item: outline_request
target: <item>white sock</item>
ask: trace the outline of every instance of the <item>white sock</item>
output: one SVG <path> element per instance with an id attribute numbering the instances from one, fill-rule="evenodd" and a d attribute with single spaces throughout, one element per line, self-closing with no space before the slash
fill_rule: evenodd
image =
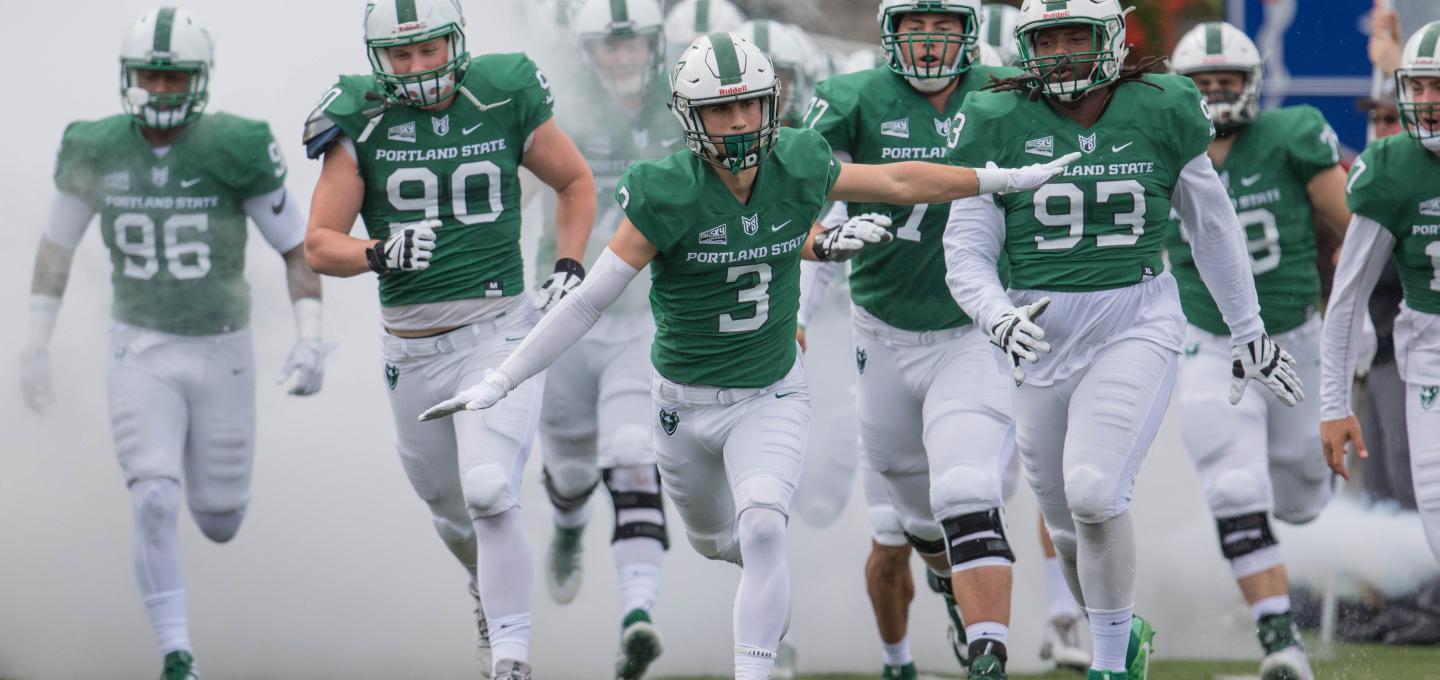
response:
<path id="1" fill-rule="evenodd" d="M 742 645 L 737 645 L 734 650 L 735 674 L 735 680 L 769 680 L 775 664 L 775 652 L 768 650 Z"/>
<path id="2" fill-rule="evenodd" d="M 889 666 L 900 667 L 913 662 L 913 656 L 909 645 L 908 636 L 895 644 L 882 643 L 884 658 L 884 665 Z"/>
<path id="3" fill-rule="evenodd" d="M 191 642 L 188 635 L 186 608 L 186 594 L 184 589 L 146 595 L 144 599 L 146 610 L 156 636 L 160 652 L 163 656 L 175 651 L 192 651 Z"/>
<path id="4" fill-rule="evenodd" d="M 157 478 L 137 481 L 130 486 L 135 518 L 132 559 L 137 583 L 161 653 L 191 650 L 186 611 L 186 596 L 181 565 L 177 527 L 180 503 L 180 486 L 174 479 Z"/>
<path id="5" fill-rule="evenodd" d="M 655 606 L 660 588 L 661 568 L 665 547 L 658 541 L 650 538 L 633 538 L 615 542 L 611 548 L 616 569 L 622 616 L 635 609 L 642 609 L 648 612 Z"/>
<path id="6" fill-rule="evenodd" d="M 1289 594 L 1276 596 L 1262 599 L 1251 605 L 1252 614 L 1256 623 L 1265 616 L 1290 613 L 1291 607 L 1291 602 Z"/>
<path id="7" fill-rule="evenodd" d="M 966 624 L 965 631 L 967 641 L 972 644 L 981 639 L 988 639 L 1008 646 L 1008 625 L 995 622 L 979 622 L 972 624 Z"/>
<path id="8" fill-rule="evenodd" d="M 554 508 L 554 522 L 557 527 L 570 529 L 581 528 L 587 524 L 590 513 L 590 505 L 587 503 L 576 509 L 569 511 L 563 511 L 558 508 Z"/>
<path id="9" fill-rule="evenodd" d="M 766 674 L 752 677 L 768 678 L 769 668 L 773 667 L 773 650 L 777 649 L 789 613 L 790 587 L 786 517 L 778 511 L 768 508 L 751 508 L 742 512 L 738 521 L 739 541 L 744 564 L 734 606 L 734 637 L 736 648 L 737 678 L 750 678 L 742 672 L 741 658 L 746 659 L 745 668 L 760 668 L 754 664 L 762 662 Z M 756 650 L 770 650 L 770 658 L 756 661 Z"/>
<path id="10" fill-rule="evenodd" d="M 1093 643 L 1093 658 L 1091 668 L 1104 671 L 1127 671 L 1125 663 L 1130 638 L 1133 607 L 1109 611 L 1091 609 L 1087 610 Z"/>
<path id="11" fill-rule="evenodd" d="M 528 642 L 533 582 L 531 553 L 525 534 L 520 508 L 516 507 L 494 516 L 477 519 L 474 523 L 478 545 L 478 582 L 482 605 L 488 624 L 494 659 L 497 663 L 504 659 L 528 662 Z"/>
<path id="12" fill-rule="evenodd" d="M 1045 567 L 1047 578 L 1047 593 L 1049 604 L 1049 618 L 1053 619 L 1062 616 L 1068 616 L 1079 617 L 1081 613 L 1067 582 L 1058 557 L 1052 557 L 1045 560 Z"/>

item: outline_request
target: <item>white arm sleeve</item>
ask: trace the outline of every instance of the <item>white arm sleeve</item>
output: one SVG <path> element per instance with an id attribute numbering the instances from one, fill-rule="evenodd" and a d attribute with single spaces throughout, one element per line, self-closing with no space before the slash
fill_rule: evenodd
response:
<path id="1" fill-rule="evenodd" d="M 305 221 L 296 202 L 288 199 L 286 188 L 282 187 L 273 192 L 250 198 L 243 202 L 243 210 L 257 226 L 265 239 L 276 251 L 282 254 L 289 252 L 303 243 L 306 229 Z"/>
<path id="2" fill-rule="evenodd" d="M 583 337 L 599 319 L 602 312 L 615 301 L 638 272 L 607 247 L 597 259 L 581 285 L 562 299 L 536 326 L 496 371 L 508 380 L 510 389 L 544 370 L 555 361 L 572 345 Z"/>
<path id="3" fill-rule="evenodd" d="M 1363 326 L 1368 316 L 1367 303 L 1394 248 L 1395 239 L 1379 222 L 1354 214 L 1345 235 L 1324 322 L 1322 338 L 1321 420 L 1345 418 L 1351 414 L 1350 395 Z"/>
<path id="4" fill-rule="evenodd" d="M 947 268 L 946 280 L 953 297 L 962 309 L 974 320 L 978 327 L 988 332 L 1002 315 L 1014 307 L 999 279 L 997 263 L 1004 243 L 1005 226 L 1003 213 L 993 196 L 977 196 L 952 202 L 943 241 Z"/>
<path id="5" fill-rule="evenodd" d="M 844 271 L 844 263 L 838 263 L 801 260 L 801 294 L 797 319 L 801 327 L 807 326 L 820 306 L 829 287 L 840 273 Z M 843 224 L 849 219 L 847 203 L 836 200 L 819 222 L 822 227 L 829 229 Z"/>
<path id="6" fill-rule="evenodd" d="M 53 199 L 43 234 L 46 239 L 68 250 L 73 250 L 78 246 L 95 214 L 95 210 L 91 205 L 79 198 L 58 190 Z"/>
<path id="7" fill-rule="evenodd" d="M 1180 174 L 1172 199 L 1181 217 L 1183 229 L 1188 237 L 1197 268 L 1231 332 L 1234 344 L 1244 344 L 1259 338 L 1264 332 L 1251 261 L 1247 248 L 1244 234 L 1227 191 L 1215 172 L 1208 154 L 1202 153 L 1186 165 Z"/>

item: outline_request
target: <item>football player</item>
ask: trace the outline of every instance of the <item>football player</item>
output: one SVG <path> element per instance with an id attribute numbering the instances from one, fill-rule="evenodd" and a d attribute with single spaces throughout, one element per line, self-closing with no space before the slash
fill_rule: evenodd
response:
<path id="1" fill-rule="evenodd" d="M 299 336 L 281 374 L 293 395 L 315 394 L 323 382 L 320 281 L 304 262 L 304 219 L 285 191 L 286 165 L 267 124 L 224 113 L 206 113 L 214 48 L 212 37 L 195 16 L 184 9 L 165 8 L 148 11 L 124 33 L 120 59 L 123 114 L 69 124 L 62 140 L 55 177 L 57 191 L 36 257 L 31 300 L 30 341 L 22 359 L 22 387 L 29 406 L 40 412 L 53 401 L 47 350 L 76 248 L 95 214 L 111 256 L 114 296 L 108 377 L 110 414 L 120 466 L 134 504 L 134 573 L 163 657 L 162 680 L 198 679 L 189 633 L 177 527 L 182 493 L 197 527 L 208 539 L 222 544 L 235 537 L 247 512 L 254 455 L 255 383 L 249 288 L 243 277 L 247 215 L 284 260 Z"/>
<path id="2" fill-rule="evenodd" d="M 1006 374 L 997 369 L 987 334 L 974 328 L 949 294 L 941 243 L 947 212 L 945 206 L 850 203 L 836 209 L 826 224 L 873 212 L 885 215 L 894 227 L 895 241 L 886 248 L 862 251 L 851 261 L 852 333 L 857 369 L 857 407 L 868 472 L 884 479 L 881 489 L 866 488 L 874 519 L 899 518 L 900 528 L 876 525 L 866 572 L 872 591 L 882 596 L 875 604 L 886 652 L 883 676 L 905 678 L 916 674 L 905 635 L 906 598 L 886 598 L 885 583 L 906 572 L 911 545 L 929 565 L 929 582 L 943 593 L 950 605 L 952 646 L 972 678 L 1005 678 L 1013 558 L 1001 523 L 1002 483 L 1015 445 Z M 878 6 L 885 66 L 829 79 L 820 84 L 805 123 L 822 134 L 842 159 L 878 164 L 948 158 L 958 140 L 961 102 L 993 77 L 1019 76 L 1019 70 L 976 64 L 982 18 L 980 0 L 933 2 L 883 0 Z M 893 546 L 895 533 L 909 540 Z"/>
<path id="3" fill-rule="evenodd" d="M 1002 350 L 1015 382 L 1014 399 L 1018 449 L 1075 597 L 1087 612 L 1093 647 L 1089 678 L 1141 680 L 1147 671 L 1153 628 L 1132 613 L 1136 546 L 1129 506 L 1134 478 L 1164 414 L 1174 382 L 1185 327 L 1175 277 L 1163 271 L 1162 246 L 1173 195 L 1199 269 L 1231 331 L 1233 365 L 1214 369 L 1233 371 L 1230 402 L 1239 402 L 1250 379 L 1259 380 L 1288 407 L 1303 398 L 1293 359 L 1265 335 L 1242 233 L 1225 189 L 1206 153 L 1215 133 L 1205 101 L 1189 78 L 1149 73 L 1162 59 L 1126 66 L 1125 13 L 1118 0 L 1026 0 L 1017 23 L 1017 47 L 1026 76 L 1002 81 L 966 99 L 956 161 L 1007 164 L 1079 150 L 1085 156 L 1053 183 L 1035 191 L 954 202 L 944 244 L 949 265 L 947 279 L 957 302 Z M 1001 283 L 996 260 L 1008 257 L 1010 293 Z"/>
<path id="4" fill-rule="evenodd" d="M 1332 477 L 1319 454 L 1319 401 L 1312 399 L 1287 409 L 1275 396 L 1252 390 L 1234 407 L 1229 402 L 1229 381 L 1223 369 L 1231 363 L 1229 329 L 1200 276 L 1178 220 L 1172 219 L 1166 241 L 1188 326 L 1177 382 L 1187 448 L 1203 481 L 1208 505 L 1217 523 L 1220 546 L 1253 613 L 1265 657 L 1261 665 L 1262 678 L 1311 678 L 1312 674 L 1290 612 L 1286 567 L 1269 523 L 1271 514 L 1289 524 L 1303 524 L 1315 518 L 1329 501 Z M 1259 111 L 1263 59 L 1253 42 L 1239 29 L 1221 21 L 1199 25 L 1179 40 L 1171 61 L 1174 71 L 1193 79 L 1207 100 L 1218 132 L 1207 153 L 1237 204 L 1239 221 L 1245 230 L 1265 328 L 1295 356 L 1301 381 L 1319 383 L 1320 283 L 1316 229 L 1340 229 L 1351 220 L 1344 202 L 1345 171 L 1340 167 L 1339 139 L 1318 110 L 1306 105 Z"/>
<path id="5" fill-rule="evenodd" d="M 1016 170 L 977 170 L 916 162 L 878 166 L 841 164 L 821 135 L 810 130 L 780 129 L 778 83 L 772 66 L 756 46 L 732 33 L 715 33 L 696 40 L 672 72 L 673 107 L 690 148 L 661 160 L 636 163 L 623 177 L 616 197 L 626 217 L 585 283 L 547 315 L 517 351 L 481 383 L 430 409 L 422 418 L 491 407 L 549 365 L 587 331 L 645 265 L 653 266 L 651 302 L 658 329 L 652 351 L 654 440 L 665 490 L 674 502 L 693 547 L 705 557 L 744 565 L 734 608 L 735 677 L 739 680 L 769 679 L 789 611 L 787 520 L 808 436 L 810 401 L 794 339 L 800 259 L 842 261 L 864 248 L 890 240 L 885 215 L 858 216 L 829 231 L 810 227 L 828 199 L 908 205 L 941 202 L 961 196 L 1039 186 L 1072 158 Z"/>
<path id="6" fill-rule="evenodd" d="M 819 58 L 812 50 L 808 37 L 800 27 L 766 19 L 753 19 L 741 25 L 735 32 L 743 38 L 753 43 L 771 60 L 780 82 L 781 92 L 780 110 L 781 124 L 786 127 L 798 127 L 815 88 L 815 73 Z"/>
<path id="7" fill-rule="evenodd" d="M 623 620 L 617 678 L 638 679 L 661 651 L 661 639 L 650 617 L 658 596 L 662 558 L 669 544 L 650 434 L 650 372 L 648 348 L 655 331 L 643 285 L 632 286 L 590 333 L 548 369 L 540 424 L 545 486 L 554 510 L 555 529 L 547 556 L 547 586 L 555 601 L 568 604 L 577 596 L 582 580 L 582 538 L 589 514 L 588 498 L 603 481 L 615 513 L 611 539 Z M 577 8 L 572 26 L 578 34 L 583 67 L 572 90 L 578 95 L 563 102 L 556 116 L 573 137 L 594 173 L 600 210 L 585 257 L 593 265 L 624 216 L 613 197 L 623 171 L 636 161 L 665 156 L 682 142 L 665 107 L 670 93 L 662 71 L 665 58 L 662 11 L 656 0 L 588 0 Z M 541 268 L 555 262 L 555 234 L 543 233 L 538 254 Z M 564 283 L 544 288 L 535 305 L 543 312 L 555 305 Z M 554 215 L 554 201 L 546 200 L 546 213 Z"/>
<path id="8" fill-rule="evenodd" d="M 673 64 L 696 39 L 712 32 L 726 32 L 738 30 L 746 20 L 745 14 L 730 0 L 678 0 L 666 10 L 665 31 L 668 49 L 666 64 Z"/>
<path id="9" fill-rule="evenodd" d="M 982 44 L 992 49 L 1002 65 L 1015 65 L 1017 58 L 1014 28 L 1020 11 L 1012 5 L 992 2 L 983 5 Z"/>
<path id="10" fill-rule="evenodd" d="M 428 504 L 441 539 L 470 574 L 470 590 L 477 603 L 478 657 L 484 671 L 504 680 L 527 680 L 531 674 L 528 660 L 532 581 L 530 552 L 519 509 L 519 484 L 538 418 L 542 385 L 530 383 L 500 409 L 440 423 L 416 423 L 415 416 L 437 398 L 477 380 L 507 356 L 527 334 L 538 316 L 524 293 L 523 262 L 519 240 L 520 166 L 557 191 L 555 273 L 540 294 L 556 297 L 578 284 L 584 248 L 595 210 L 594 180 L 581 154 L 552 118 L 553 100 L 545 75 L 523 53 L 470 56 L 465 45 L 464 18 L 457 0 L 375 0 L 367 6 L 363 31 L 373 73 L 341 77 L 307 121 L 304 137 L 308 156 L 323 159 L 306 238 L 306 258 L 318 272 L 337 277 L 377 273 L 383 332 L 383 374 L 395 421 L 398 453 L 416 493 Z M 367 231 L 360 239 L 348 234 L 358 215 Z"/>
<path id="11" fill-rule="evenodd" d="M 1435 195 L 1440 184 L 1440 22 L 1431 22 L 1418 30 L 1405 45 L 1401 67 L 1396 72 L 1396 101 L 1406 133 L 1375 141 L 1353 164 L 1346 188 L 1352 216 L 1344 241 L 1323 328 L 1321 434 L 1326 460 L 1335 472 L 1348 479 L 1346 444 L 1351 444 L 1362 459 L 1368 455 L 1350 400 L 1351 381 L 1369 297 L 1387 261 L 1393 257 L 1403 285 L 1403 303 L 1394 324 L 1395 357 L 1404 386 L 1413 487 L 1430 550 L 1440 559 L 1440 366 L 1440 224 L 1440 198 Z"/>

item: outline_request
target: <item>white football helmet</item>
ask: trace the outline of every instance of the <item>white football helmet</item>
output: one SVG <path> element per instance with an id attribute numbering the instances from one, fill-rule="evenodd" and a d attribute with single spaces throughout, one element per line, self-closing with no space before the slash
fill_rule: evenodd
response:
<path id="1" fill-rule="evenodd" d="M 999 65 L 1014 65 L 1018 57 L 1015 38 L 1015 30 L 1019 16 L 1019 10 L 1011 5 L 995 3 L 988 3 L 983 6 L 981 29 L 982 42 L 994 50 L 1000 61 Z"/>
<path id="2" fill-rule="evenodd" d="M 783 118 L 807 104 L 814 91 L 816 59 L 811 43 L 801 28 L 792 25 L 764 19 L 757 19 L 744 23 L 736 34 L 755 45 L 768 57 L 781 83 L 781 95 L 779 105 L 779 115 Z"/>
<path id="3" fill-rule="evenodd" d="M 892 71 L 905 77 L 912 87 L 921 92 L 937 92 L 945 88 L 952 79 L 964 73 L 978 56 L 976 46 L 979 41 L 981 14 L 981 0 L 881 0 L 878 17 L 881 30 L 881 43 L 887 54 L 887 63 Z M 901 16 L 912 13 L 941 13 L 957 15 L 963 24 L 960 33 L 902 32 L 898 29 Z M 939 45 L 942 54 L 952 45 L 958 45 L 955 60 L 947 64 L 936 57 L 934 63 L 916 64 L 926 57 L 924 52 L 927 45 Z"/>
<path id="4" fill-rule="evenodd" d="M 1233 130 L 1254 121 L 1259 112 L 1260 100 L 1259 94 L 1263 76 L 1261 55 L 1253 41 L 1241 30 L 1226 22 L 1207 22 L 1197 26 L 1182 37 L 1175 48 L 1171 61 L 1174 72 L 1187 76 L 1210 72 L 1239 72 L 1246 82 L 1241 92 L 1209 91 L 1205 93 L 1217 130 L 1224 131 Z"/>
<path id="5" fill-rule="evenodd" d="M 573 28 L 580 38 L 582 58 L 610 91 L 621 97 L 639 96 L 646 92 L 656 76 L 663 71 L 666 58 L 662 11 L 657 0 L 585 0 L 573 14 Z"/>
<path id="6" fill-rule="evenodd" d="M 392 98 L 405 105 L 423 107 L 442 102 L 453 93 L 469 62 L 464 31 L 464 17 L 458 0 L 371 0 L 367 3 L 364 25 L 366 46 L 374 75 Z M 402 74 L 395 72 L 389 56 L 389 48 L 420 44 L 441 37 L 447 37 L 449 57 L 443 65 L 423 72 Z"/>
<path id="7" fill-rule="evenodd" d="M 697 38 L 715 32 L 735 32 L 746 20 L 744 13 L 729 0 L 681 0 L 669 8 L 665 22 L 665 32 L 667 43 L 673 51 L 669 58 L 673 61 L 677 60 Z"/>
<path id="8" fill-rule="evenodd" d="M 202 113 L 207 103 L 209 74 L 214 65 L 214 45 L 210 34 L 188 10 L 165 7 L 149 11 L 133 24 L 123 36 L 120 59 L 121 93 L 125 112 L 147 127 L 161 129 L 178 127 L 189 123 Z M 180 92 L 152 92 L 141 86 L 139 71 L 182 72 L 187 74 L 188 82 L 186 89 Z"/>
<path id="9" fill-rule="evenodd" d="M 672 72 L 672 111 L 681 122 L 687 144 L 693 153 L 714 166 L 736 173 L 759 165 L 772 150 L 780 128 L 778 108 L 780 85 L 773 66 L 763 52 L 751 42 L 734 33 L 712 33 L 695 40 L 682 56 Z M 737 134 L 712 134 L 706 130 L 701 113 L 703 106 L 741 101 L 761 98 L 762 119 L 758 130 Z"/>
<path id="10" fill-rule="evenodd" d="M 1410 136 L 1417 139 L 1429 150 L 1440 152 L 1440 102 L 1416 102 L 1411 87 L 1411 80 L 1415 78 L 1440 78 L 1440 20 L 1423 25 L 1406 43 L 1401 66 L 1396 72 L 1396 102 L 1404 127 Z"/>
<path id="11" fill-rule="evenodd" d="M 1112 84 L 1120 75 L 1129 50 L 1126 40 L 1126 16 L 1133 8 L 1122 8 L 1118 0 L 1025 0 L 1021 7 L 1016 28 L 1016 44 L 1020 67 L 1042 80 L 1044 94 L 1062 101 L 1074 101 L 1091 91 Z M 1091 51 L 1047 56 L 1038 55 L 1035 46 L 1036 33 L 1060 26 L 1079 26 L 1091 29 L 1093 43 Z M 1061 68 L 1072 69 L 1068 78 L 1061 77 Z"/>

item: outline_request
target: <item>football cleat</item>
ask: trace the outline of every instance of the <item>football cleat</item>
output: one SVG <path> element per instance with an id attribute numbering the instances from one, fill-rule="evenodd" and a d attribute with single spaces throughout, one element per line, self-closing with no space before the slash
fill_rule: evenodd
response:
<path id="1" fill-rule="evenodd" d="M 941 594 L 945 602 L 947 613 L 950 619 L 947 630 L 947 639 L 952 649 L 952 652 L 963 669 L 969 666 L 969 660 L 968 641 L 965 634 L 965 626 L 953 593 L 953 583 L 929 569 L 925 570 L 927 584 L 932 591 Z"/>
<path id="2" fill-rule="evenodd" d="M 475 657 L 483 678 L 491 678 L 493 671 L 492 650 L 489 638 L 488 624 L 483 611 L 479 594 L 473 582 L 470 587 L 470 592 L 475 602 L 475 608 L 474 613 L 476 621 L 476 650 Z"/>
<path id="3" fill-rule="evenodd" d="M 199 676 L 195 666 L 193 655 L 189 652 L 180 650 L 171 652 L 165 656 L 162 674 L 159 680 L 199 680 Z"/>
<path id="4" fill-rule="evenodd" d="M 547 555 L 547 587 L 551 596 L 557 603 L 567 604 L 573 601 L 577 595 L 582 583 L 583 573 L 583 537 L 584 527 L 569 528 L 556 526 Z"/>
<path id="5" fill-rule="evenodd" d="M 797 662 L 798 653 L 794 645 L 782 641 L 776 652 L 775 664 L 771 674 L 771 680 L 794 680 L 798 677 Z"/>
<path id="6" fill-rule="evenodd" d="M 637 608 L 628 613 L 623 620 L 619 656 L 617 661 L 616 676 L 617 680 L 638 680 L 643 677 L 648 667 L 662 652 L 662 643 L 658 630 L 653 624 L 647 612 Z"/>
<path id="7" fill-rule="evenodd" d="M 1157 632 L 1149 622 L 1138 616 L 1134 616 L 1132 620 L 1131 635 L 1126 656 L 1127 675 L 1121 677 L 1130 680 L 1146 680 L 1150 655 L 1154 652 L 1153 638 Z"/>
<path id="8" fill-rule="evenodd" d="M 898 666 L 887 665 L 883 667 L 881 678 L 880 680 L 918 680 L 918 672 L 915 664 L 913 662 Z"/>
<path id="9" fill-rule="evenodd" d="M 1003 664 L 998 657 L 991 654 L 977 654 L 969 663 L 967 680 L 1007 680 L 1007 675 Z"/>
<path id="10" fill-rule="evenodd" d="M 1060 668 L 1067 668 L 1082 672 L 1090 666 L 1091 655 L 1086 648 L 1082 631 L 1082 621 L 1077 616 L 1061 615 L 1050 619 L 1047 623 L 1039 653 L 1041 660 L 1050 661 Z"/>
<path id="11" fill-rule="evenodd" d="M 1313 675 L 1296 626 L 1291 615 L 1286 613 L 1265 616 L 1257 623 L 1257 634 L 1266 654 L 1261 664 L 1260 673 L 1262 680 L 1313 680 Z"/>
<path id="12" fill-rule="evenodd" d="M 497 671 L 493 680 L 532 680 L 532 671 L 530 665 L 524 662 L 507 659 L 502 659 L 497 666 Z"/>

